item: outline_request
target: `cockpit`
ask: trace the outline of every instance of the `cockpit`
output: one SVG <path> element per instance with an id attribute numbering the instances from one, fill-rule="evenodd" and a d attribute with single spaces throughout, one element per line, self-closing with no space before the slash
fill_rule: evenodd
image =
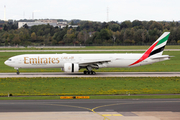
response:
<path id="1" fill-rule="evenodd" d="M 8 61 L 12 61 L 12 59 L 8 59 Z"/>
<path id="2" fill-rule="evenodd" d="M 14 62 L 12 58 L 10 58 L 8 59 L 3 63 L 9 66 L 12 66 L 10 65 L 14 64 L 15 60 Z"/>

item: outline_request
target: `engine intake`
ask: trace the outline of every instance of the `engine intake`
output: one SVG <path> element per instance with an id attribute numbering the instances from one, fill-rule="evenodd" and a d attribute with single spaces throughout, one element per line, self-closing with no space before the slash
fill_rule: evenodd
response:
<path id="1" fill-rule="evenodd" d="M 63 71 L 66 72 L 70 72 L 68 73 L 73 72 L 78 72 L 79 70 L 79 65 L 75 63 L 65 63 L 64 66 Z"/>

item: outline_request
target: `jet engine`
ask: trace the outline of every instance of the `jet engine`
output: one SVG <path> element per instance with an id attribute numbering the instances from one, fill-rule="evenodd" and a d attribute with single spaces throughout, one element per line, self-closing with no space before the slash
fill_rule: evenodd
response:
<path id="1" fill-rule="evenodd" d="M 79 70 L 79 65 L 75 63 L 66 63 L 65 62 L 64 67 L 62 70 L 65 72 L 70 72 L 68 73 L 73 72 L 78 72 Z"/>

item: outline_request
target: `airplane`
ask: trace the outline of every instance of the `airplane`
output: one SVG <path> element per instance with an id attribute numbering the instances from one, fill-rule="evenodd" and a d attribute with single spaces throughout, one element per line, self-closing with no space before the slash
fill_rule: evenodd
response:
<path id="1" fill-rule="evenodd" d="M 61 68 L 64 72 L 71 73 L 77 72 L 81 69 L 87 69 L 85 70 L 84 70 L 84 74 L 97 74 L 92 70 L 107 67 L 113 68 L 118 67 L 135 67 L 154 63 L 166 60 L 169 60 L 171 56 L 167 55 L 162 55 L 164 49 L 170 34 L 170 32 L 164 32 L 144 53 L 138 54 L 137 53 L 133 54 L 124 53 L 118 54 L 115 53 L 111 54 L 26 54 L 14 56 L 10 58 L 4 62 L 7 66 L 14 67 L 17 71 L 18 76 L 20 74 L 19 69 L 22 68 Z"/>

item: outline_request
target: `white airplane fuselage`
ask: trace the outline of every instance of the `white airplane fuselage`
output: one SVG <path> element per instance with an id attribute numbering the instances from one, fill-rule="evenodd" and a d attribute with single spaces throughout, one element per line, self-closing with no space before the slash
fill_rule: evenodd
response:
<path id="1" fill-rule="evenodd" d="M 143 54 L 22 54 L 24 55 L 20 55 L 9 58 L 5 63 L 7 65 L 16 68 L 63 68 L 65 63 L 77 63 L 77 64 L 89 62 L 94 61 L 98 61 L 109 60 L 109 62 L 104 62 L 106 63 L 99 64 L 100 68 L 103 67 L 113 67 L 111 68 L 118 67 L 132 67 L 139 66 L 143 65 L 150 64 L 161 61 L 166 60 L 168 60 L 168 58 L 160 59 L 152 59 L 148 58 L 145 60 L 135 65 L 131 66 L 130 65 L 139 59 L 142 55 Z"/>

